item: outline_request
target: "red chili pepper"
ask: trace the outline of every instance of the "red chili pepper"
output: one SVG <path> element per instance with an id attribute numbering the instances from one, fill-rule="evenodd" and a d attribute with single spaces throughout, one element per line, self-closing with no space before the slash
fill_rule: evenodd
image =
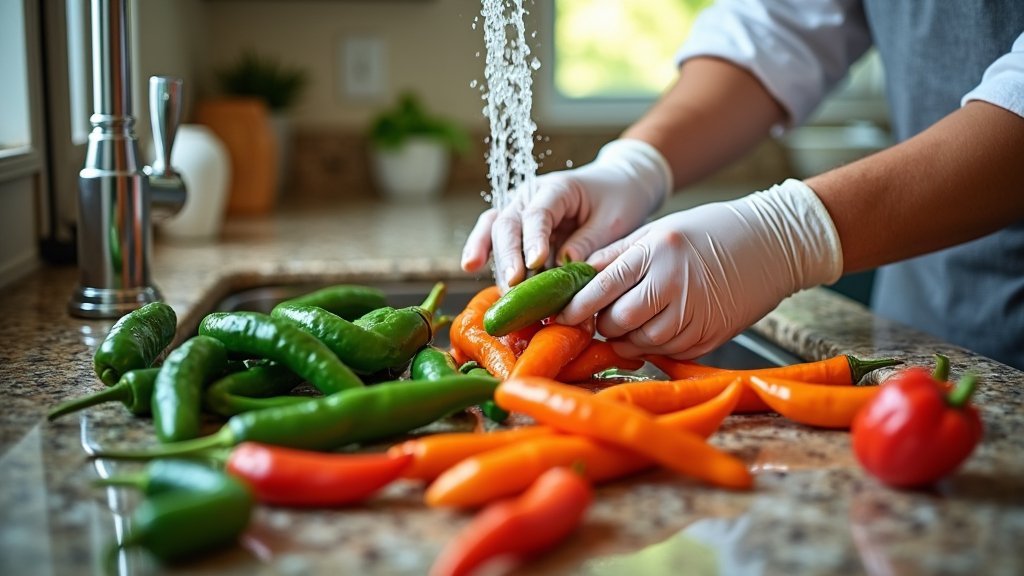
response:
<path id="1" fill-rule="evenodd" d="M 877 396 L 858 413 L 852 425 L 852 443 L 854 452 L 864 469 L 892 487 L 914 487 L 930 484 L 953 472 L 971 453 L 983 436 L 983 426 L 979 413 L 969 402 L 977 382 L 975 375 L 965 375 L 954 388 L 946 381 L 942 366 L 944 357 L 935 371 L 939 377 L 920 367 L 906 369 L 886 380 Z"/>
<path id="2" fill-rule="evenodd" d="M 355 503 L 366 499 L 378 490 L 399 477 L 412 460 L 412 454 L 334 454 L 291 449 L 244 441 L 233 449 L 226 463 L 226 470 L 249 485 L 259 502 L 268 504 L 292 506 L 331 506 Z"/>
<path id="3" fill-rule="evenodd" d="M 514 499 L 497 502 L 484 509 L 442 552 L 431 568 L 430 576 L 456 576 L 469 574 L 487 562 L 507 556 L 522 560 L 556 545 L 571 533 L 581 521 L 592 499 L 592 489 L 579 473 L 567 468 L 560 467 L 548 470 L 536 480 L 526 492 Z"/>

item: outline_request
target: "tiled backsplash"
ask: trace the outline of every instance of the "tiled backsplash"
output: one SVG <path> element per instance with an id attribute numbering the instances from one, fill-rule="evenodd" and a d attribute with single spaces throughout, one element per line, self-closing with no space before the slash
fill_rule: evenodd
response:
<path id="1" fill-rule="evenodd" d="M 288 178 L 288 195 L 304 200 L 327 201 L 343 198 L 369 197 L 377 195 L 369 166 L 368 144 L 363 133 L 344 129 L 296 129 Z M 783 148 L 774 141 L 767 141 L 745 157 L 707 179 L 705 184 L 736 186 L 749 184 L 753 190 L 780 181 L 791 173 Z M 618 135 L 614 132 L 546 132 L 539 129 L 540 140 L 535 145 L 534 154 L 545 153 L 539 168 L 540 173 L 567 168 L 567 162 L 580 166 L 592 160 L 601 146 Z M 485 134 L 480 132 L 472 137 L 474 145 L 470 151 L 453 159 L 447 193 L 478 193 L 488 188 L 487 174 Z"/>

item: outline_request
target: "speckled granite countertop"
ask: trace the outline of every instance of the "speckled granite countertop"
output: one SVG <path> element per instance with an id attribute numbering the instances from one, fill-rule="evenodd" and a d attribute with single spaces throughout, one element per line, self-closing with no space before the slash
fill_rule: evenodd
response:
<path id="1" fill-rule="evenodd" d="M 732 416 L 713 441 L 743 458 L 757 474 L 757 489 L 745 494 L 713 489 L 661 471 L 600 487 L 583 528 L 555 552 L 521 569 L 522 574 L 704 574 L 709 566 L 724 574 L 1024 574 L 1024 411 L 1024 373 L 877 318 L 857 304 L 820 288 L 795 295 L 756 326 L 755 330 L 807 360 L 846 352 L 868 357 L 900 355 L 912 363 L 930 363 L 934 351 L 951 357 L 955 374 L 970 369 L 985 381 L 976 398 L 987 427 L 985 441 L 959 473 L 929 492 L 895 492 L 864 476 L 851 456 L 847 433 L 810 429 L 773 416 Z M 147 420 L 131 418 L 119 405 L 102 407 L 49 424 L 43 414 L 56 402 L 102 388 L 90 369 L 93 351 L 112 323 L 69 318 L 64 308 L 78 275 L 75 269 L 43 269 L 3 292 L 0 301 L 0 377 L 4 391 L 0 419 L 0 574 L 100 574 L 104 548 L 124 527 L 124 517 L 135 502 L 132 494 L 90 487 L 90 480 L 131 465 L 88 461 L 83 444 L 142 444 L 152 441 Z M 180 334 L 190 332 L 208 309 L 226 294 L 246 287 L 277 282 L 459 279 L 458 250 L 483 204 L 475 198 L 419 206 L 365 203 L 335 210 L 285 212 L 273 218 L 229 222 L 220 243 L 196 245 L 158 243 L 152 274 L 179 316 Z M 470 518 L 466 514 L 425 508 L 417 485 L 396 484 L 365 505 L 343 510 L 296 511 L 261 507 L 242 547 L 175 570 L 159 569 L 140 554 L 122 555 L 118 569 L 125 574 L 423 574 L 439 550 Z"/>

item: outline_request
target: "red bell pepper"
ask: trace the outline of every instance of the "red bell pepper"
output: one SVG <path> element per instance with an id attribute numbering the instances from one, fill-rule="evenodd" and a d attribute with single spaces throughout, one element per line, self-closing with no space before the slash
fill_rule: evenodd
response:
<path id="1" fill-rule="evenodd" d="M 238 444 L 231 452 L 226 464 L 226 470 L 249 485 L 258 501 L 267 504 L 293 506 L 332 506 L 356 503 L 366 499 L 381 488 L 400 477 L 405 468 L 412 462 L 412 454 L 331 454 L 278 447 L 252 442 Z"/>
<path id="2" fill-rule="evenodd" d="M 977 381 L 975 375 L 967 374 L 954 386 L 947 382 L 948 360 L 938 355 L 938 363 L 934 374 L 919 366 L 901 371 L 882 384 L 879 393 L 856 416 L 851 428 L 853 450 L 863 468 L 886 484 L 899 488 L 917 487 L 933 483 L 953 472 L 971 453 L 982 438 L 983 426 L 979 413 L 969 402 Z"/>

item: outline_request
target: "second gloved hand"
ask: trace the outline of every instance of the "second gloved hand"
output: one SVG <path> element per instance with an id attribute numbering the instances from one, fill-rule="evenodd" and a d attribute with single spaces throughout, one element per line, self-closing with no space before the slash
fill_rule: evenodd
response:
<path id="1" fill-rule="evenodd" d="M 635 230 L 662 203 L 672 186 L 672 174 L 667 162 L 650 144 L 635 139 L 619 139 L 606 144 L 593 162 L 576 169 L 550 173 L 537 177 L 533 190 L 519 189 L 512 204 L 500 212 L 494 209 L 484 212 L 466 241 L 461 266 L 471 272 L 479 270 L 486 261 L 489 252 L 493 252 L 496 280 L 502 291 L 524 279 L 527 268 L 537 269 L 552 259 L 553 251 L 559 259 L 567 256 L 575 260 L 584 260 L 595 250 Z"/>
<path id="2" fill-rule="evenodd" d="M 598 331 L 612 342 L 620 355 L 665 354 L 681 359 L 694 359 L 716 348 L 767 314 L 784 298 L 802 289 L 836 281 L 843 271 L 840 241 L 829 214 L 814 192 L 801 181 L 791 179 L 770 189 L 730 202 L 707 204 L 656 220 L 594 254 L 587 260 L 602 272 L 578 293 L 556 320 L 573 325 L 597 313 Z"/>

